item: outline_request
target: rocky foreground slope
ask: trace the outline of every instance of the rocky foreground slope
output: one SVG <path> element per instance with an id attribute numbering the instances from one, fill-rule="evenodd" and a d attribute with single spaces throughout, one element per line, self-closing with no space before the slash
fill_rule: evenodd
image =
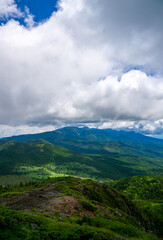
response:
<path id="1" fill-rule="evenodd" d="M 15 185 L 1 186 L 0 191 L 0 239 L 55 239 L 75 240 L 79 239 L 88 240 L 86 239 L 99 240 L 112 239 L 116 240 L 135 239 L 159 239 L 161 236 L 161 229 L 159 219 L 146 209 L 140 207 L 134 202 L 108 185 L 88 179 L 84 180 L 72 177 L 62 177 L 60 178 L 48 179 L 41 182 L 36 181 L 32 181 Z"/>

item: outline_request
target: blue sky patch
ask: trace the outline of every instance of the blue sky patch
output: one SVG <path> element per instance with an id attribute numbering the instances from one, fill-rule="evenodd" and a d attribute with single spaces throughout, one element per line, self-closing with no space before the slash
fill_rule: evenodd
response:
<path id="1" fill-rule="evenodd" d="M 57 6 L 57 0 L 17 0 L 15 1 L 19 8 L 24 12 L 24 9 L 26 5 L 29 9 L 31 14 L 33 14 L 35 16 L 34 19 L 35 22 L 39 22 L 44 20 L 50 17 L 53 12 L 56 11 L 57 11 L 56 4 Z"/>
<path id="2" fill-rule="evenodd" d="M 144 66 L 140 65 L 126 65 L 123 71 L 123 73 L 126 73 L 132 70 L 137 70 L 144 71 Z"/>
<path id="3" fill-rule="evenodd" d="M 26 10 L 25 12 L 26 6 L 29 10 L 29 13 L 34 16 L 34 18 L 33 20 L 37 23 L 43 21 L 47 19 L 51 16 L 54 11 L 57 11 L 57 4 L 58 0 L 15 0 L 15 2 L 23 14 L 24 12 L 24 16 L 20 18 L 9 17 L 6 19 L 0 19 L 0 25 L 4 23 L 4 24 L 9 20 L 13 18 L 16 20 L 18 20 L 22 25 L 26 25 L 24 21 L 24 17 L 26 17 Z"/>

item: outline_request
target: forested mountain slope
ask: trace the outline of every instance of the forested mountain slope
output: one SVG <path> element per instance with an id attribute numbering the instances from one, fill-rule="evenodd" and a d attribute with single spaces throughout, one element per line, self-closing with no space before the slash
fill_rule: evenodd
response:
<path id="1" fill-rule="evenodd" d="M 25 141 L 31 139 L 43 139 L 56 145 L 65 147 L 69 149 L 77 151 L 83 153 L 107 153 L 109 152 L 125 154 L 127 153 L 130 155 L 154 157 L 163 158 L 163 140 L 153 138 L 142 135 L 134 132 L 118 131 L 110 129 L 99 129 L 91 128 L 83 127 L 85 128 L 69 127 L 64 128 L 60 129 L 54 131 L 35 134 L 15 136 L 5 139 L 10 140 Z"/>
<path id="2" fill-rule="evenodd" d="M 103 181 L 109 181 L 109 179 L 118 179 L 135 175 L 163 175 L 161 164 L 161 160 L 137 156 L 123 155 L 118 153 L 98 154 L 84 154 L 69 150 L 65 148 L 54 145 L 42 139 L 35 139 L 22 142 L 3 140 L 0 141 L 0 183 L 7 182 L 9 183 L 13 181 L 15 175 L 15 180 L 20 179 L 20 180 L 27 179 L 43 179 L 48 177 L 52 177 L 69 175 L 78 176 L 86 178 L 90 178 Z"/>

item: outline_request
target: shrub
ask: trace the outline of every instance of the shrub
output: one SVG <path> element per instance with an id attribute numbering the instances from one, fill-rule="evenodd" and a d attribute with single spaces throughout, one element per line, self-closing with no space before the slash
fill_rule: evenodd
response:
<path id="1" fill-rule="evenodd" d="M 79 201 L 79 202 L 82 206 L 83 208 L 89 211 L 94 212 L 97 210 L 97 207 L 90 203 L 91 202 L 83 201 Z"/>

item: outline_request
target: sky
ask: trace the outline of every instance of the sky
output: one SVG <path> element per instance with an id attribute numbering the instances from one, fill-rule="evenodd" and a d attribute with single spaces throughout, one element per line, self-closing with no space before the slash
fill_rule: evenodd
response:
<path id="1" fill-rule="evenodd" d="M 56 129 L 60 127 L 73 125 L 80 126 L 85 125 L 91 127 L 133 130 L 148 135 L 163 137 L 163 27 L 163 0 L 95 0 L 91 1 L 85 0 L 0 0 L 0 137 L 15 135 L 25 133 L 33 133 Z"/>

